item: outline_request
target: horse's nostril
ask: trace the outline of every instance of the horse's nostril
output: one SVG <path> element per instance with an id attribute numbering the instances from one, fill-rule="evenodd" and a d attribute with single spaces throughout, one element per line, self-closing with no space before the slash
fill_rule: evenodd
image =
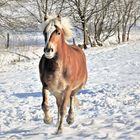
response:
<path id="1" fill-rule="evenodd" d="M 51 52 L 53 52 L 53 49 L 51 47 Z"/>
<path id="2" fill-rule="evenodd" d="M 47 53 L 52 52 L 53 52 L 53 48 L 44 48 L 44 52 L 49 52 Z"/>
<path id="3" fill-rule="evenodd" d="M 46 50 L 46 48 L 44 48 L 44 53 Z"/>

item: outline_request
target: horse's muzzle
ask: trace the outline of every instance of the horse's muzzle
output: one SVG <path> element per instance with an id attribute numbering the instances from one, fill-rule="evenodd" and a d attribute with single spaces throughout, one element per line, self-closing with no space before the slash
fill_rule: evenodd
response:
<path id="1" fill-rule="evenodd" d="M 56 53 L 55 53 L 54 49 L 50 48 L 46 48 L 48 49 L 44 48 L 44 52 L 45 56 L 47 59 L 51 59 L 54 58 Z"/>
<path id="2" fill-rule="evenodd" d="M 54 48 L 44 48 L 44 53 L 47 52 L 47 53 L 55 51 L 52 49 Z"/>

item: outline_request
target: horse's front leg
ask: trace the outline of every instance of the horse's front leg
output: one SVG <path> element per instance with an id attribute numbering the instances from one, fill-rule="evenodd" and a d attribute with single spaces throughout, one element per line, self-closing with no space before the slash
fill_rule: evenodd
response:
<path id="1" fill-rule="evenodd" d="M 63 122 L 67 109 L 67 107 L 69 100 L 71 92 L 71 90 L 69 89 L 67 89 L 64 94 L 63 100 L 60 110 L 60 120 L 57 132 L 57 134 L 62 133 L 63 129 Z"/>
<path id="2" fill-rule="evenodd" d="M 60 94 L 59 93 L 57 97 L 56 95 L 56 100 L 58 111 L 57 124 L 57 126 L 59 126 L 60 118 L 60 112 L 63 99 L 63 96 Z"/>
<path id="3" fill-rule="evenodd" d="M 42 109 L 44 112 L 44 121 L 46 124 L 50 124 L 52 121 L 52 117 L 50 117 L 49 109 L 49 105 L 48 100 L 49 91 L 43 87 L 42 90 L 43 101 L 42 104 Z"/>

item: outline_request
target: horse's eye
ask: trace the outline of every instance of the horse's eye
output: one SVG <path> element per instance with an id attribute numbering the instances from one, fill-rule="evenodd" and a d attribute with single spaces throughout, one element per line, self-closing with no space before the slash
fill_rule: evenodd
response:
<path id="1" fill-rule="evenodd" d="M 58 35 L 60 35 L 60 32 L 57 32 Z"/>

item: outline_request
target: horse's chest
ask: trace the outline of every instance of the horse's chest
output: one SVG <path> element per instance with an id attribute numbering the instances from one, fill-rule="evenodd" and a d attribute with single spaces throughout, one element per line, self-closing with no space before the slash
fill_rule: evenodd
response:
<path id="1" fill-rule="evenodd" d="M 63 77 L 62 72 L 63 74 L 61 67 L 61 65 L 57 63 L 56 63 L 49 65 L 47 69 L 46 67 L 46 72 L 44 76 L 45 84 L 47 85 L 47 89 L 51 92 L 56 93 L 62 93 L 62 91 L 64 91 L 66 87 L 66 82 Z"/>

